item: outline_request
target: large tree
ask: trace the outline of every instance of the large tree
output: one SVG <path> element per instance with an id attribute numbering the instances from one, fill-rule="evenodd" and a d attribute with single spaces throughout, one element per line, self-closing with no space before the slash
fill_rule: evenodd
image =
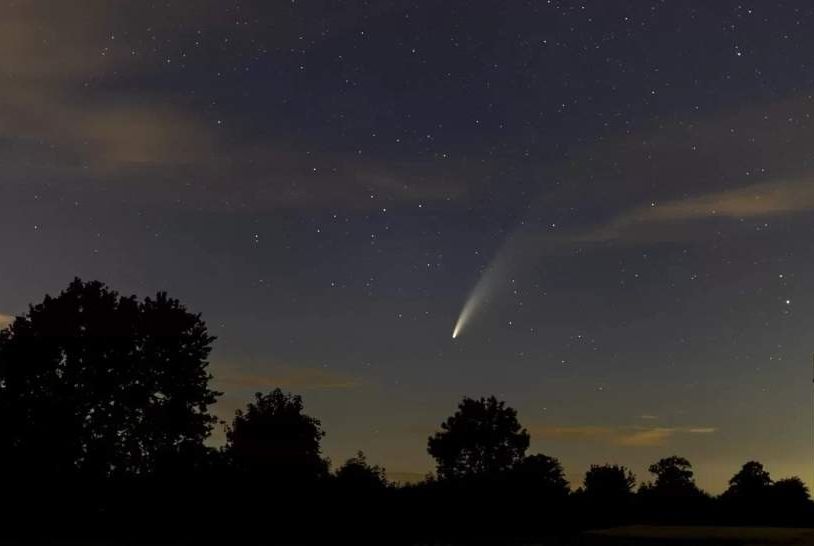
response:
<path id="1" fill-rule="evenodd" d="M 695 484 L 695 479 L 693 476 L 692 465 L 687 459 L 675 455 L 661 459 L 650 465 L 648 469 L 650 473 L 656 475 L 656 481 L 653 486 L 656 490 L 671 494 L 681 494 L 689 491 L 695 492 L 697 488 Z"/>
<path id="2" fill-rule="evenodd" d="M 278 482 L 302 483 L 328 477 L 328 463 L 321 455 L 320 441 L 324 436 L 320 421 L 303 413 L 302 397 L 276 389 L 267 394 L 256 393 L 254 402 L 249 403 L 245 411 L 238 410 L 231 425 L 227 430 L 226 454 L 239 471 L 253 477 L 263 479 L 273 478 Z"/>
<path id="3" fill-rule="evenodd" d="M 704 496 L 694 481 L 694 475 L 691 463 L 685 458 L 678 456 L 670 456 L 659 460 L 648 468 L 649 472 L 655 475 L 655 483 L 651 484 L 644 484 L 639 491 L 645 495 L 653 495 L 657 497 L 677 499 Z"/>
<path id="4" fill-rule="evenodd" d="M 149 473 L 167 460 L 204 451 L 203 443 L 216 419 L 207 410 L 219 394 L 208 388 L 207 360 L 213 339 L 201 318 L 164 293 L 141 301 L 120 295 L 99 282 L 84 282 L 76 278 L 57 298 L 48 296 L 0 333 L 0 455 L 7 468 L 20 469 L 41 478 L 81 476 L 92 479 Z"/>
<path id="5" fill-rule="evenodd" d="M 773 482 L 768 471 L 766 471 L 762 464 L 756 461 L 749 461 L 743 465 L 739 472 L 734 475 L 729 481 L 729 486 L 724 495 L 747 500 L 763 500 L 768 496 Z"/>
<path id="6" fill-rule="evenodd" d="M 529 433 L 518 423 L 516 411 L 492 396 L 488 398 L 473 399 L 466 397 L 461 401 L 455 414 L 451 416 L 441 425 L 441 429 L 428 439 L 428 452 L 436 460 L 438 476 L 444 479 L 453 479 L 488 473 L 496 473 L 508 470 L 522 460 L 529 445 Z"/>

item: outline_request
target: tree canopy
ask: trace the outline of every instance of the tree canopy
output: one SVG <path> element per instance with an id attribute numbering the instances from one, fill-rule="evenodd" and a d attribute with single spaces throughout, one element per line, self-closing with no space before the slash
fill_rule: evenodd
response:
<path id="1" fill-rule="evenodd" d="M 47 296 L 0 332 L 0 454 L 7 494 L 0 498 L 6 528 L 29 534 L 35 528 L 88 530 L 103 526 L 116 531 L 135 522 L 151 539 L 164 528 L 184 533 L 210 533 L 212 527 L 188 525 L 215 509 L 228 524 L 218 528 L 232 539 L 236 533 L 269 539 L 268 515 L 274 516 L 273 540 L 290 544 L 303 537 L 333 540 L 337 532 L 354 536 L 361 529 L 372 542 L 408 520 L 415 540 L 461 537 L 533 538 L 563 531 L 636 522 L 807 525 L 814 513 L 806 484 L 796 476 L 774 482 L 762 464 L 750 460 L 731 478 L 727 492 L 713 498 L 696 487 L 691 462 L 680 456 L 665 457 L 648 467 L 655 479 L 634 493 L 635 477 L 626 467 L 615 465 L 590 466 L 581 488 L 572 494 L 559 460 L 543 454 L 526 455 L 530 438 L 511 407 L 495 398 L 463 398 L 455 411 L 428 440 L 427 450 L 436 460 L 439 477 L 405 485 L 388 484 L 383 467 L 371 464 L 360 450 L 332 474 L 320 448 L 325 434 L 318 419 L 305 414 L 301 397 L 278 389 L 256 395 L 226 428 L 226 445 L 220 450 L 203 445 L 217 419 L 208 412 L 219 393 L 209 389 L 208 358 L 213 340 L 200 317 L 163 293 L 142 300 L 119 295 L 101 283 L 75 280 L 56 297 Z"/>
<path id="2" fill-rule="evenodd" d="M 384 468 L 377 465 L 371 465 L 362 451 L 358 451 L 356 456 L 349 458 L 343 465 L 339 467 L 335 473 L 335 477 L 336 483 L 345 488 L 365 491 L 382 489 L 388 486 Z"/>
<path id="3" fill-rule="evenodd" d="M 773 482 L 770 476 L 761 463 L 754 461 L 749 461 L 742 466 L 741 470 L 732 477 L 729 481 L 729 487 L 725 494 L 729 496 L 745 498 L 758 498 L 767 495 Z"/>
<path id="4" fill-rule="evenodd" d="M 428 452 L 436 461 L 438 476 L 444 479 L 452 479 L 488 473 L 496 473 L 510 469 L 522 459 L 529 445 L 530 438 L 528 432 L 518 423 L 516 411 L 491 395 L 489 398 L 474 399 L 466 397 L 461 401 L 456 412 L 441 425 L 441 429 L 428 439 Z"/>
<path id="5" fill-rule="evenodd" d="M 649 472 L 655 475 L 655 481 L 652 487 L 651 491 L 658 495 L 668 497 L 674 497 L 693 496 L 701 493 L 695 483 L 691 464 L 687 459 L 677 456 L 671 456 L 661 459 L 649 467 Z"/>
<path id="6" fill-rule="evenodd" d="M 207 360 L 213 340 L 201 318 L 164 293 L 140 301 L 133 297 L 124 297 L 99 282 L 86 282 L 76 279 L 56 297 L 47 296 L 0 333 L 0 455 L 8 468 L 25 469 L 39 477 L 80 475 L 89 478 L 144 474 L 153 471 L 166 459 L 203 452 L 203 442 L 216 420 L 208 411 L 219 393 L 208 388 Z"/>
<path id="7" fill-rule="evenodd" d="M 625 499 L 631 496 L 635 485 L 636 479 L 632 472 L 623 466 L 615 465 L 591 465 L 584 478 L 583 487 L 585 494 L 594 499 L 617 501 L 621 499 Z"/>
<path id="8" fill-rule="evenodd" d="M 804 506 L 808 503 L 810 498 L 808 488 L 805 484 L 799 477 L 795 476 L 778 480 L 772 485 L 772 500 L 778 503 L 782 506 Z"/>
<path id="9" fill-rule="evenodd" d="M 302 397 L 276 389 L 267 394 L 256 393 L 254 402 L 249 403 L 245 411 L 238 410 L 231 425 L 227 430 L 226 453 L 238 470 L 259 477 L 273 477 L 281 481 L 299 482 L 316 480 L 327 476 L 328 464 L 321 456 L 320 440 L 325 436 L 320 421 L 303 413 Z"/>
<path id="10" fill-rule="evenodd" d="M 569 484 L 565 477 L 564 469 L 558 459 L 542 454 L 535 454 L 524 457 L 516 463 L 512 469 L 513 478 L 526 489 L 534 491 L 537 495 L 545 497 L 567 496 L 570 491 Z"/>

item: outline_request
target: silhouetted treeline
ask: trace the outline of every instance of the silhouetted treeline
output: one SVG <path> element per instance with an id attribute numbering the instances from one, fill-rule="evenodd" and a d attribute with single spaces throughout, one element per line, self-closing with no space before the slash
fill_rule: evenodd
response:
<path id="1" fill-rule="evenodd" d="M 678 455 L 662 459 L 649 466 L 650 480 L 640 484 L 629 469 L 616 465 L 593 465 L 574 491 L 566 480 L 561 463 L 551 456 L 527 453 L 531 437 L 518 421 L 516 411 L 495 398 L 464 399 L 427 442 L 427 452 L 436 460 L 436 473 L 417 484 L 390 484 L 383 468 L 369 462 L 361 452 L 332 470 L 319 445 L 325 433 L 319 420 L 306 414 L 301 397 L 278 390 L 258 394 L 226 424 L 226 444 L 218 449 L 204 443 L 218 422 L 209 409 L 220 394 L 210 389 L 206 362 L 214 341 L 201 318 L 164 293 L 144 300 L 121 296 L 100 283 L 76 280 L 57 297 L 47 297 L 0 333 L 0 458 L 2 473 L 1 522 L 6 536 L 101 537 L 125 540 L 220 542 L 243 537 L 266 543 L 288 543 L 350 539 L 357 542 L 408 543 L 424 541 L 535 540 L 551 535 L 570 535 L 582 529 L 638 522 L 810 526 L 814 521 L 814 508 L 805 484 L 796 477 L 774 481 L 759 462 L 749 461 L 733 476 L 726 492 L 715 498 L 696 487 L 691 463 Z"/>

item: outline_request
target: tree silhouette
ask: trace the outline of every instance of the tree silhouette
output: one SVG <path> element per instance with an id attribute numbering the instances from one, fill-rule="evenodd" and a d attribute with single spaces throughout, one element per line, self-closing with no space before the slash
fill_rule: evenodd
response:
<path id="1" fill-rule="evenodd" d="M 754 461 L 749 461 L 742 466 L 741 470 L 732 477 L 729 481 L 729 487 L 725 493 L 726 496 L 744 499 L 757 500 L 762 500 L 767 496 L 772 485 L 772 479 L 761 463 Z"/>
<path id="2" fill-rule="evenodd" d="M 535 454 L 525 457 L 515 464 L 512 472 L 516 480 L 523 484 L 525 488 L 535 492 L 538 496 L 549 497 L 566 497 L 569 492 L 569 487 L 562 465 L 556 458 L 540 454 Z"/>
<path id="3" fill-rule="evenodd" d="M 788 479 L 779 484 L 775 484 L 761 463 L 749 460 L 729 481 L 729 488 L 719 497 L 721 508 L 729 521 L 738 523 L 775 522 L 794 520 L 801 520 L 808 508 L 808 491 L 799 479 Z"/>
<path id="4" fill-rule="evenodd" d="M 530 441 L 528 432 L 519 424 L 515 410 L 493 396 L 476 400 L 466 397 L 461 401 L 455 414 L 448 418 L 441 426 L 441 431 L 437 432 L 428 439 L 428 452 L 436 460 L 438 476 L 444 479 L 452 479 L 505 471 L 511 468 L 523 458 Z"/>
<path id="5" fill-rule="evenodd" d="M 276 389 L 268 394 L 256 393 L 254 402 L 249 403 L 245 411 L 238 410 L 231 425 L 227 430 L 226 453 L 238 471 L 259 478 L 273 478 L 280 482 L 300 483 L 318 480 L 327 476 L 329 463 L 321 457 L 320 441 L 324 436 L 320 421 L 303 413 L 302 397 Z"/>
<path id="6" fill-rule="evenodd" d="M 573 500 L 580 509 L 583 518 L 597 526 L 607 526 L 618 525 L 630 519 L 633 508 L 635 477 L 630 470 L 623 466 L 606 464 L 607 465 L 592 465 L 585 474 L 582 487 L 575 493 Z"/>
<path id="7" fill-rule="evenodd" d="M 687 459 L 677 456 L 672 456 L 658 460 L 647 469 L 656 476 L 653 486 L 644 486 L 644 488 L 659 496 L 672 497 L 694 496 L 701 493 L 694 481 L 694 475 L 691 464 Z"/>
<path id="8" fill-rule="evenodd" d="M 357 491 L 365 491 L 380 490 L 385 488 L 389 485 L 385 475 L 385 469 L 377 465 L 373 465 L 369 464 L 363 452 L 359 451 L 356 456 L 348 459 L 335 473 L 335 481 L 340 487 Z"/>
<path id="9" fill-rule="evenodd" d="M 776 481 L 771 488 L 771 497 L 772 501 L 777 503 L 781 506 L 787 507 L 792 506 L 805 507 L 810 503 L 810 499 L 808 487 L 804 483 L 799 477 L 794 476 Z"/>
<path id="10" fill-rule="evenodd" d="M 814 513 L 814 505 L 810 500 L 808 488 L 798 476 L 777 480 L 770 488 L 767 499 L 770 506 L 770 517 L 773 522 L 790 523 L 809 521 Z"/>
<path id="11" fill-rule="evenodd" d="M 636 479 L 632 472 L 623 466 L 613 465 L 591 465 L 584 478 L 583 485 L 584 492 L 589 498 L 604 501 L 610 501 L 617 502 L 629 499 L 632 494 Z"/>
<path id="12" fill-rule="evenodd" d="M 47 296 L 0 333 L 0 456 L 5 468 L 41 479 L 76 476 L 89 480 L 148 474 L 168 459 L 193 457 L 204 452 L 203 442 L 216 419 L 207 412 L 219 394 L 208 388 L 207 359 L 213 339 L 200 317 L 163 293 L 139 302 L 135 297 L 123 297 L 99 282 L 86 282 L 76 279 L 56 297 Z"/>
<path id="13" fill-rule="evenodd" d="M 655 475 L 655 482 L 642 484 L 637 494 L 640 509 L 645 516 L 664 522 L 678 523 L 683 522 L 702 522 L 709 514 L 712 507 L 711 498 L 696 486 L 691 463 L 683 457 L 671 456 L 660 460 L 650 466 L 649 471 Z"/>

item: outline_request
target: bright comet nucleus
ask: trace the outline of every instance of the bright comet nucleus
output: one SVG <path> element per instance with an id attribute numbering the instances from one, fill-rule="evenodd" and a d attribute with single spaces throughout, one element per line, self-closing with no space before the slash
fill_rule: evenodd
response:
<path id="1" fill-rule="evenodd" d="M 456 339 L 462 330 L 471 314 L 470 308 L 471 310 L 470 302 L 473 300 L 470 298 L 464 306 L 460 315 L 454 327 L 452 334 L 452 339 Z"/>

